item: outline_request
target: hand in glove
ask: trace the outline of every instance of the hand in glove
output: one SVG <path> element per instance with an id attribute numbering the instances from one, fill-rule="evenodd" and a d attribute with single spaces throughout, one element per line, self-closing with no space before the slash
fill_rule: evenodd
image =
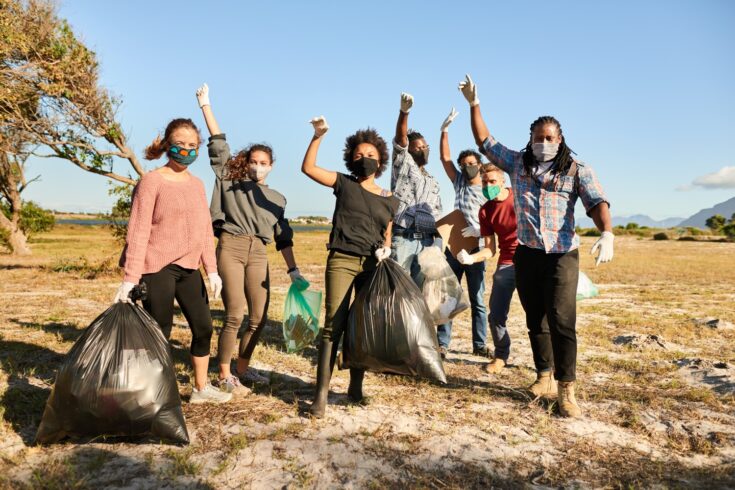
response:
<path id="1" fill-rule="evenodd" d="M 591 249 L 590 254 L 594 255 L 599 248 L 599 253 L 596 260 L 596 266 L 602 263 L 609 262 L 613 259 L 614 237 L 613 232 L 604 231 L 599 239 L 595 243 Z"/>
<path id="2" fill-rule="evenodd" d="M 475 263 L 474 259 L 471 254 L 469 254 L 466 250 L 462 249 L 458 254 L 457 256 L 457 260 L 463 265 L 470 265 Z"/>
<path id="3" fill-rule="evenodd" d="M 315 117 L 309 121 L 314 128 L 314 137 L 318 138 L 325 134 L 329 130 L 329 126 L 324 116 Z"/>
<path id="4" fill-rule="evenodd" d="M 477 90 L 476 86 L 469 75 L 467 73 L 465 80 L 459 83 L 459 89 L 462 93 L 465 98 L 469 103 L 471 107 L 479 105 L 479 99 L 477 94 Z"/>
<path id="5" fill-rule="evenodd" d="M 451 111 L 447 117 L 444 121 L 441 126 L 441 132 L 448 132 L 448 128 L 451 124 L 458 114 L 454 107 L 451 110 Z"/>
<path id="6" fill-rule="evenodd" d="M 404 113 L 408 114 L 413 105 L 414 100 L 412 95 L 402 92 L 401 94 L 400 111 Z"/>
<path id="7" fill-rule="evenodd" d="M 218 273 L 209 273 L 208 275 L 210 286 L 214 300 L 215 299 L 219 298 L 222 290 L 223 286 L 222 280 Z"/>
<path id="8" fill-rule="evenodd" d="M 301 291 L 308 289 L 309 283 L 301 274 L 298 268 L 293 269 L 295 270 L 288 272 L 288 274 L 291 280 L 292 284 L 296 285 L 297 289 Z"/>
<path id="9" fill-rule="evenodd" d="M 469 226 L 461 230 L 461 233 L 464 238 L 475 237 L 480 238 L 481 234 L 479 229 L 473 226 Z"/>
<path id="10" fill-rule="evenodd" d="M 385 259 L 390 257 L 391 253 L 391 248 L 389 247 L 381 247 L 376 250 L 374 254 L 378 261 L 379 262 L 383 261 Z"/>
<path id="11" fill-rule="evenodd" d="M 200 109 L 201 108 L 210 104 L 209 97 L 209 91 L 208 86 L 205 82 L 202 86 L 197 89 L 196 94 Z"/>
<path id="12" fill-rule="evenodd" d="M 123 281 L 119 287 L 113 301 L 115 303 L 121 302 L 125 302 L 132 303 L 132 301 L 130 297 L 130 293 L 135 286 L 135 284 L 131 282 L 127 282 Z"/>

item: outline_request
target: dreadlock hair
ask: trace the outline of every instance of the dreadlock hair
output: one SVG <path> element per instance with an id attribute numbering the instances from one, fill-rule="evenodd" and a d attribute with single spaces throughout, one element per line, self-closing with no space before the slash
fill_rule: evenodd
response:
<path id="1" fill-rule="evenodd" d="M 533 132 L 535 128 L 550 124 L 556 127 L 561 137 L 558 152 L 554 159 L 553 172 L 558 175 L 565 174 L 569 169 L 573 161 L 572 155 L 574 152 L 567 145 L 559 121 L 552 116 L 541 116 L 534 121 L 530 126 L 530 135 L 529 140 L 523 152 L 523 164 L 526 174 L 531 174 L 533 170 L 538 164 L 533 154 L 532 143 Z"/>
<path id="2" fill-rule="evenodd" d="M 423 135 L 419 132 L 412 129 L 408 131 L 407 138 L 409 142 L 420 139 L 425 139 Z"/>

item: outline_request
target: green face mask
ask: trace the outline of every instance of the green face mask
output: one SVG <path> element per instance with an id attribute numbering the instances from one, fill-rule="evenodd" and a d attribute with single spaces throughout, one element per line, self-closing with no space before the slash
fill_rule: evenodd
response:
<path id="1" fill-rule="evenodd" d="M 483 186 L 482 191 L 483 195 L 489 200 L 493 200 L 494 199 L 500 194 L 500 190 L 501 190 L 499 185 L 495 185 L 493 186 Z"/>

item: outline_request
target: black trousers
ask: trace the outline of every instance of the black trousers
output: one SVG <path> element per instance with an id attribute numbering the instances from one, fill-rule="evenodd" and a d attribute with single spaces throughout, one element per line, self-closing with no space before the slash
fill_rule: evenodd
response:
<path id="1" fill-rule="evenodd" d="M 518 245 L 514 258 L 517 291 L 526 314 L 526 321 L 536 369 L 538 372 L 554 369 L 556 379 L 560 381 L 574 381 L 576 377 L 577 340 L 576 335 L 576 293 L 579 270 L 579 260 L 578 249 L 565 253 L 547 253 L 543 250 Z"/>
<path id="2" fill-rule="evenodd" d="M 209 355 L 213 329 L 206 287 L 199 270 L 186 269 L 174 264 L 170 264 L 158 272 L 150 274 L 144 274 L 141 279 L 141 283 L 145 283 L 147 288 L 147 297 L 143 304 L 144 308 L 158 323 L 166 339 L 170 339 L 174 313 L 174 298 L 178 303 L 192 331 L 192 339 L 190 351 L 193 356 L 200 357 Z"/>

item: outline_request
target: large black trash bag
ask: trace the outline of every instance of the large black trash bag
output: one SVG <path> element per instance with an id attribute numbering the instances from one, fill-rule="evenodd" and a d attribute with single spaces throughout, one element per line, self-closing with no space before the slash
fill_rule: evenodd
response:
<path id="1" fill-rule="evenodd" d="M 175 443 L 189 443 L 189 438 L 181 407 L 181 402 L 168 343 L 154 319 L 138 305 L 127 303 L 116 303 L 96 318 L 70 350 L 60 368 L 52 391 L 48 399 L 36 437 L 37 443 L 53 443 L 67 436 L 87 437 L 104 436 L 137 436 L 148 435 Z"/>
<path id="2" fill-rule="evenodd" d="M 375 272 L 356 297 L 351 307 L 343 352 L 343 367 L 366 369 L 374 372 L 391 373 L 423 377 L 447 383 L 436 336 L 436 329 L 422 293 L 404 269 L 392 259 L 385 259 L 379 263 Z"/>

